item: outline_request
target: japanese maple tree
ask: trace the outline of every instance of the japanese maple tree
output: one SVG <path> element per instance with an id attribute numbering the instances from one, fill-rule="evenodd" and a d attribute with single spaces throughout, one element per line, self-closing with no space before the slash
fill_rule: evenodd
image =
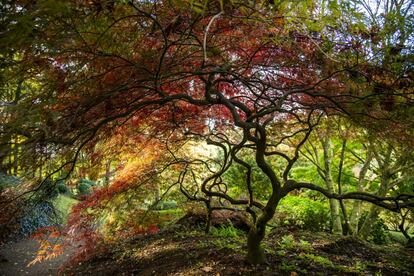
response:
<path id="1" fill-rule="evenodd" d="M 280 200 L 292 191 L 305 188 L 318 191 L 330 198 L 364 200 L 392 210 L 414 205 L 413 196 L 383 197 L 361 192 L 335 194 L 315 184 L 292 179 L 289 174 L 299 157 L 301 148 L 323 116 L 339 115 L 362 123 L 381 121 L 393 126 L 395 133 L 401 133 L 410 120 L 396 121 L 395 114 L 409 110 L 413 100 L 412 83 L 406 79 L 404 70 L 392 70 L 370 57 L 379 49 L 369 50 L 366 46 L 371 39 L 357 23 L 359 13 L 345 3 L 304 2 L 297 6 L 292 2 L 281 2 L 277 5 L 264 1 L 249 2 L 239 1 L 52 1 L 60 4 L 56 7 L 47 2 L 18 1 L 9 7 L 14 13 L 6 31 L 13 43 L 8 58 L 18 60 L 11 66 L 28 80 L 35 79 L 40 84 L 26 94 L 12 111 L 15 120 L 7 122 L 4 127 L 8 132 L 18 131 L 27 144 L 46 144 L 54 155 L 65 156 L 56 165 L 56 171 L 63 169 L 71 173 L 81 150 L 111 136 L 116 129 L 142 142 L 157 137 L 165 144 L 162 148 L 169 163 L 179 169 L 178 178 L 174 183 L 189 199 L 203 202 L 208 210 L 227 209 L 246 210 L 251 216 L 251 226 L 248 236 L 248 262 L 263 263 L 266 258 L 260 244 L 265 234 L 266 224 L 274 215 Z M 271 191 L 266 200 L 259 200 L 252 186 L 251 165 L 241 158 L 241 153 L 254 155 L 255 163 L 265 175 Z M 178 147 L 173 149 L 167 146 L 181 141 L 204 141 L 220 153 L 220 158 L 187 155 Z M 245 178 L 236 184 L 245 189 L 248 196 L 234 197 L 228 190 L 222 175 L 235 163 L 245 167 Z M 25 22 L 30 28 L 19 41 L 13 35 L 16 26 Z M 139 135 L 126 129 L 125 125 L 142 129 Z M 269 162 L 278 158 L 283 166 L 275 168 Z M 336 18 L 348 11 L 349 20 Z M 411 133 L 405 132 L 404 139 L 412 141 Z M 203 177 L 197 176 L 202 171 Z"/>

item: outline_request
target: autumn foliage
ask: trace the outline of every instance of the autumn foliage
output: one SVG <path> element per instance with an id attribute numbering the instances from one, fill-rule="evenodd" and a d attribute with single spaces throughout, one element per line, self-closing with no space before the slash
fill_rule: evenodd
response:
<path id="1" fill-rule="evenodd" d="M 264 251 L 260 243 L 281 199 L 290 193 L 304 188 L 319 192 L 328 198 L 341 201 L 345 199 L 364 200 L 394 211 L 412 206 L 411 196 L 394 199 L 360 192 L 336 193 L 315 184 L 292 178 L 292 170 L 299 159 L 301 151 L 321 121 L 331 117 L 341 117 L 375 135 L 392 140 L 399 139 L 409 146 L 413 145 L 412 124 L 413 84 L 401 50 L 397 60 L 386 46 L 378 47 L 378 29 L 363 29 L 359 18 L 363 16 L 345 3 L 307 1 L 297 7 L 288 1 L 277 5 L 271 1 L 204 1 L 204 5 L 198 1 L 63 1 L 56 9 L 44 2 L 19 1 L 13 11 L 19 19 L 18 7 L 22 6 L 29 19 L 28 25 L 37 30 L 19 40 L 12 36 L 14 24 L 7 31 L 15 44 L 11 56 L 16 53 L 18 62 L 9 67 L 35 86 L 18 102 L 19 108 L 11 108 L 9 112 L 16 120 L 5 123 L 4 129 L 17 133 L 35 156 L 54 157 L 46 180 L 62 172 L 62 178 L 92 176 L 97 180 L 104 172 L 107 183 L 96 188 L 74 207 L 68 221 L 68 227 L 59 234 L 80 245 L 79 256 L 85 257 L 99 244 L 110 241 L 109 236 L 121 238 L 157 232 L 160 218 L 152 215 L 144 201 L 159 191 L 159 184 L 181 191 L 188 200 L 203 203 L 207 210 L 207 231 L 212 210 L 238 208 L 251 215 L 251 228 L 248 235 L 248 260 L 252 263 L 264 263 Z M 244 191 L 236 196 L 230 193 L 223 175 L 235 164 L 243 168 L 243 176 L 237 184 Z M 264 174 L 269 193 L 259 198 L 252 184 L 252 166 L 245 158 L 250 153 L 255 166 Z M 39 234 L 43 241 L 38 261 L 61 251 L 47 242 L 51 235 Z M 206 144 L 214 154 L 195 154 L 189 150 Z M 347 12 L 350 18 L 336 18 L 343 12 Z"/>

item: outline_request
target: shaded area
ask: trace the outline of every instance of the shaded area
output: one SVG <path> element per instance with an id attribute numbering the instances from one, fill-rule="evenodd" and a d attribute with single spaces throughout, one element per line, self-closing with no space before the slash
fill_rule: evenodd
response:
<path id="1" fill-rule="evenodd" d="M 65 253 L 53 259 L 37 263 L 27 268 L 27 264 L 35 258 L 37 250 L 39 249 L 39 245 L 37 241 L 29 239 L 24 239 L 19 241 L 6 244 L 0 248 L 0 275 L 12 276 L 21 275 L 57 275 L 58 270 L 74 251 L 76 248 L 72 247 L 65 249 Z"/>
<path id="2" fill-rule="evenodd" d="M 268 256 L 268 262 L 264 265 L 255 266 L 245 263 L 244 258 L 246 252 L 245 239 L 244 235 L 230 236 L 224 231 L 216 231 L 208 235 L 204 234 L 202 229 L 189 229 L 181 226 L 177 226 L 153 235 L 147 235 L 110 245 L 108 253 L 93 257 L 89 261 L 66 268 L 66 273 L 78 275 L 214 275 L 273 275 L 313 275 L 317 274 L 326 275 L 360 275 L 381 273 L 381 275 L 414 275 L 413 257 L 405 248 L 396 246 L 375 246 L 358 240 L 330 235 L 325 233 L 317 233 L 302 231 L 273 231 L 263 243 Z M 356 251 L 363 252 L 371 252 L 368 254 L 351 254 Z"/>

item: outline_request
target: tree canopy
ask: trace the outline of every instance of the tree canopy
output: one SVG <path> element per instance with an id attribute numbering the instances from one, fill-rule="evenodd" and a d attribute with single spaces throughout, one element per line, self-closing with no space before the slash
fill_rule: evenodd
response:
<path id="1" fill-rule="evenodd" d="M 413 4 L 409 1 L 386 1 L 373 4 L 365 1 L 149 1 L 74 1 L 45 0 L 41 1 L 8 1 L 2 6 L 0 104 L 2 151 L 0 158 L 5 169 L 13 165 L 5 159 L 14 150 L 20 148 L 23 161 L 19 166 L 28 168 L 37 166 L 48 159 L 47 173 L 40 176 L 45 179 L 67 179 L 82 161 L 82 154 L 91 154 L 94 165 L 103 164 L 107 160 L 141 158 L 136 162 L 120 165 L 118 169 L 124 172 L 112 185 L 95 193 L 78 207 L 77 212 L 97 206 L 129 188 L 153 190 L 155 179 L 180 190 L 189 200 L 203 202 L 210 216 L 215 209 L 244 210 L 250 214 L 251 227 L 248 236 L 248 260 L 253 263 L 264 263 L 264 251 L 260 246 L 267 224 L 272 218 L 280 201 L 290 193 L 308 188 L 340 203 L 347 199 L 363 200 L 396 212 L 414 206 L 413 191 L 394 187 L 395 194 L 389 193 L 391 176 L 388 166 L 395 159 L 395 169 L 411 164 L 414 150 L 413 29 Z M 342 192 L 340 186 L 344 162 L 339 160 L 338 189 L 331 188 L 332 182 L 330 140 L 338 139 L 343 141 L 342 161 L 346 147 L 346 140 L 357 136 L 369 141 L 382 140 L 390 150 L 368 146 L 373 151 L 365 156 L 369 163 L 375 157 L 379 167 L 388 176 L 382 192 L 374 193 L 363 190 L 363 182 L 358 190 Z M 298 174 L 295 170 L 303 157 L 310 159 L 326 183 L 326 187 Z M 316 143 L 322 143 L 323 159 L 316 155 Z M 236 168 L 240 177 L 236 179 L 225 176 Z M 360 144 L 353 144 L 355 156 L 362 152 Z M 91 218 L 87 211 L 82 219 L 85 224 Z M 159 176 L 172 167 L 176 173 Z M 34 190 L 42 189 L 46 182 L 42 181 Z"/>

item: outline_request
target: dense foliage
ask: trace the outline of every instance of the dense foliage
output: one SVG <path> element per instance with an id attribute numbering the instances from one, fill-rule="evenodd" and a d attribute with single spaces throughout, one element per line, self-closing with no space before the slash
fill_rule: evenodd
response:
<path id="1" fill-rule="evenodd" d="M 1 203 L 10 204 L 20 197 L 23 201 L 49 200 L 63 194 L 81 201 L 72 208 L 67 227 L 58 232 L 49 226 L 39 237 L 62 236 L 82 245 L 74 261 L 84 258 L 114 240 L 158 231 L 172 217 L 159 209 L 181 208 L 189 202 L 205 209 L 205 231 L 209 232 L 213 212 L 222 209 L 240 212 L 249 217 L 249 230 L 247 236 L 247 260 L 252 263 L 265 263 L 265 254 L 261 245 L 268 223 L 312 230 L 330 231 L 338 235 L 356 235 L 384 244 L 387 229 L 379 217 L 383 208 L 392 211 L 403 219 L 400 230 L 411 240 L 407 222 L 414 207 L 414 188 L 412 184 L 414 168 L 413 6 L 410 1 L 378 1 L 373 7 L 364 1 L 200 1 L 196 0 L 158 1 L 29 1 L 7 1 L 1 8 L 0 77 L 0 170 L 23 178 L 25 182 L 11 192 L 21 194 Z M 43 241 L 44 249 L 38 259 L 46 259 L 55 246 Z"/>

